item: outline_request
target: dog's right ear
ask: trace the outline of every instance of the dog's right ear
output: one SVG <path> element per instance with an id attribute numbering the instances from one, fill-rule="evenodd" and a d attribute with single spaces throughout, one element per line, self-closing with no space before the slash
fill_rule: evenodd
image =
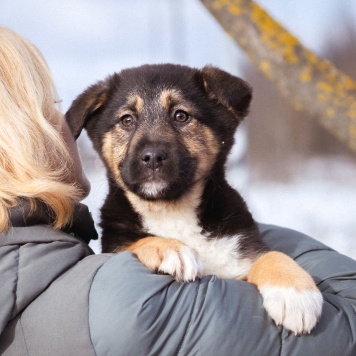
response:
<path id="1" fill-rule="evenodd" d="M 108 94 L 109 86 L 108 80 L 104 80 L 106 81 L 101 81 L 93 85 L 88 88 L 74 100 L 67 112 L 66 111 L 65 117 L 67 121 L 72 133 L 77 140 L 83 128 L 85 127 L 88 120 L 94 113 L 97 110 L 104 105 L 108 98 Z"/>

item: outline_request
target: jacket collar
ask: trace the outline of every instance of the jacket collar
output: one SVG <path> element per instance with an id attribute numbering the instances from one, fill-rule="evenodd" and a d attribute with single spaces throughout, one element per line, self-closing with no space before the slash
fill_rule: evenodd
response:
<path id="1" fill-rule="evenodd" d="M 10 210 L 9 212 L 11 224 L 14 227 L 25 227 L 37 225 L 51 225 L 53 221 L 50 211 L 46 205 L 39 203 L 34 211 L 31 211 L 30 203 L 24 199 L 21 199 L 19 204 Z M 61 229 L 65 233 L 71 234 L 82 239 L 87 243 L 91 240 L 95 240 L 99 238 L 91 215 L 86 205 L 80 203 L 76 203 L 73 216 L 73 220 L 71 224 Z"/>

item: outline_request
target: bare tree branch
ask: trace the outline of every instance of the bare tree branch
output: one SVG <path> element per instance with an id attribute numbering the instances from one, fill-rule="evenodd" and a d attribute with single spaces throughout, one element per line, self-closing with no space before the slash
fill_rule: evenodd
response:
<path id="1" fill-rule="evenodd" d="M 250 0 L 200 0 L 229 34 L 246 53 L 255 66 L 269 79 L 275 83 L 284 96 L 292 102 L 297 109 L 306 111 L 318 119 L 320 124 L 356 152 L 356 82 L 325 59 L 320 58 L 304 46 L 257 4 Z"/>

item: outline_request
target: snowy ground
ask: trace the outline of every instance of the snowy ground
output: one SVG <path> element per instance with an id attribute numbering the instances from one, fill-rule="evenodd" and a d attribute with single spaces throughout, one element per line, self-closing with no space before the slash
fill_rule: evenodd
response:
<path id="1" fill-rule="evenodd" d="M 356 259 L 356 162 L 337 159 L 333 160 L 315 159 L 303 165 L 294 179 L 287 183 L 260 182 L 251 184 L 246 187 L 244 196 L 256 220 L 260 222 L 274 224 L 291 228 L 307 234 L 346 255 Z"/>
<path id="2" fill-rule="evenodd" d="M 356 259 L 356 163 L 340 159 L 328 160 L 315 159 L 309 162 L 300 169 L 300 174 L 293 180 L 287 183 L 256 182 L 252 184 L 248 182 L 248 175 L 246 170 L 230 171 L 229 180 L 233 186 L 238 187 L 247 202 L 257 221 L 288 227 L 302 232 L 309 235 L 342 253 Z M 104 170 L 100 162 L 96 160 L 93 168 L 87 171 L 92 185 L 91 195 L 84 202 L 90 207 L 95 221 L 99 222 L 99 209 L 105 197 L 107 188 Z M 96 252 L 100 252 L 99 243 L 92 241 L 91 246 Z"/>

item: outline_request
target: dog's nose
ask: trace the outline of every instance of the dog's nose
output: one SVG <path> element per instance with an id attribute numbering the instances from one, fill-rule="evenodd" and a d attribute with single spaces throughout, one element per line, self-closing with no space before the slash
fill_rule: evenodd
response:
<path id="1" fill-rule="evenodd" d="M 157 148 L 147 148 L 142 151 L 141 158 L 142 162 L 150 169 L 154 171 L 155 170 L 163 165 L 163 161 L 167 159 L 167 153 L 161 149 Z"/>

